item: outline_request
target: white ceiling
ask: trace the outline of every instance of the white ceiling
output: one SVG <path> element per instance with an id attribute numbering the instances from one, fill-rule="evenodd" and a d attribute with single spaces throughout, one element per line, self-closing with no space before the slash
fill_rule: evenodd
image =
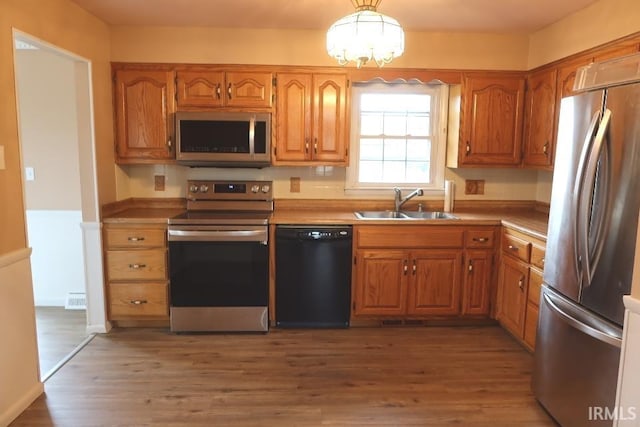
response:
<path id="1" fill-rule="evenodd" d="M 248 28 L 327 29 L 335 20 L 354 11 L 350 0 L 72 0 L 110 25 L 181 26 L 199 26 Z M 383 0 L 377 10 L 396 19 L 407 30 L 420 31 L 532 32 L 559 20 L 566 16 L 595 2 L 597 0 Z"/>

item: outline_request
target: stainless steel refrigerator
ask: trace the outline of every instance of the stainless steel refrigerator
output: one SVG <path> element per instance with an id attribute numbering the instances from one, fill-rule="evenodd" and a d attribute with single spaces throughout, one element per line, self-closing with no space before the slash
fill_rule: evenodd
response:
<path id="1" fill-rule="evenodd" d="M 578 70 L 575 88 L 580 92 L 561 101 L 544 273 L 536 346 L 533 382 L 534 393 L 541 404 L 563 427 L 612 426 L 619 361 L 624 310 L 622 296 L 630 293 L 640 197 L 640 55 L 632 55 L 621 59 L 592 64 Z"/>

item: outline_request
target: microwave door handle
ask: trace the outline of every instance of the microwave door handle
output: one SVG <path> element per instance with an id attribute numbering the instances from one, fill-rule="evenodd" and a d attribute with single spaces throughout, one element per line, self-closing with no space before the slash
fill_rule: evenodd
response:
<path id="1" fill-rule="evenodd" d="M 252 157 L 255 153 L 255 128 L 256 116 L 252 115 L 249 122 L 249 152 Z"/>

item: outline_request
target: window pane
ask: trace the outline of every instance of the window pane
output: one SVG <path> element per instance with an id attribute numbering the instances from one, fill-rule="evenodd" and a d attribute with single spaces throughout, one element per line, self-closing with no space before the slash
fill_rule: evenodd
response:
<path id="1" fill-rule="evenodd" d="M 407 115 L 385 114 L 384 119 L 384 135 L 390 135 L 405 136 L 407 133 Z"/>
<path id="2" fill-rule="evenodd" d="M 370 183 L 382 182 L 383 165 L 383 161 L 360 161 L 359 166 L 359 182 Z"/>
<path id="3" fill-rule="evenodd" d="M 394 160 L 398 160 L 402 161 L 406 160 L 406 140 L 402 139 L 384 139 L 384 161 Z"/>
<path id="4" fill-rule="evenodd" d="M 394 183 L 405 182 L 405 162 L 401 161 L 385 161 L 383 165 L 383 181 L 381 182 Z"/>
<path id="5" fill-rule="evenodd" d="M 374 139 L 362 138 L 360 141 L 360 160 L 383 160 L 383 139 Z"/>
<path id="6" fill-rule="evenodd" d="M 361 126 L 360 131 L 361 135 L 374 136 L 380 136 L 383 132 L 383 113 L 362 113 L 361 118 Z"/>
<path id="7" fill-rule="evenodd" d="M 431 141 L 427 139 L 413 139 L 407 141 L 407 160 L 411 161 L 412 160 L 416 161 L 417 160 L 429 161 L 431 156 Z"/>
<path id="8" fill-rule="evenodd" d="M 424 113 L 420 115 L 411 115 L 407 117 L 407 134 L 413 136 L 430 136 L 430 117 Z"/>
<path id="9" fill-rule="evenodd" d="M 411 161 L 406 163 L 406 182 L 419 183 L 419 182 L 430 183 L 430 162 L 415 162 Z"/>

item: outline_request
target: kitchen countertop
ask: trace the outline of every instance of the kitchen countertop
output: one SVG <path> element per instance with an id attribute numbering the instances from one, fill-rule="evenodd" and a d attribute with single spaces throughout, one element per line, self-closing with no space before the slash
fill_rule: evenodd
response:
<path id="1" fill-rule="evenodd" d="M 433 220 L 369 219 L 357 219 L 352 211 L 286 210 L 275 210 L 270 220 L 270 224 L 323 225 L 391 225 L 398 226 L 411 225 L 503 225 L 546 241 L 548 214 L 528 209 L 507 209 L 505 210 L 479 211 L 469 211 L 453 212 L 459 219 L 454 220 L 440 219 Z M 184 212 L 183 208 L 155 208 L 133 207 L 109 215 L 102 219 L 104 223 L 122 224 L 149 223 L 166 223 L 168 219 Z"/>

